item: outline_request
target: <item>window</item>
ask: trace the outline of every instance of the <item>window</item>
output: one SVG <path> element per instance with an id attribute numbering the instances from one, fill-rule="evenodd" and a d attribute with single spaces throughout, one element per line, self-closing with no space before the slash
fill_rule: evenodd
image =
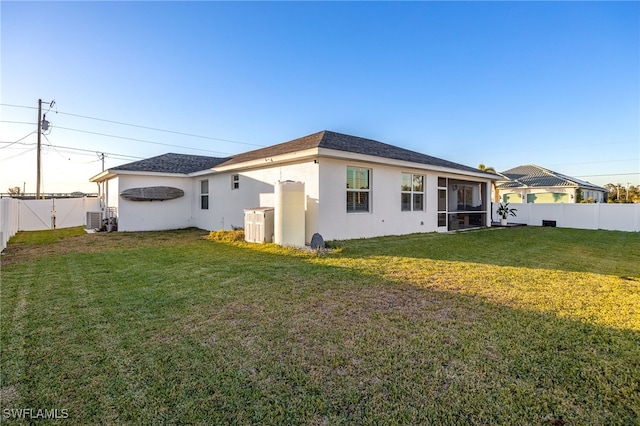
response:
<path id="1" fill-rule="evenodd" d="M 346 196 L 347 212 L 370 212 L 370 177 L 371 173 L 370 169 L 354 167 L 347 167 L 347 179 L 346 183 L 347 189 Z"/>
<path id="2" fill-rule="evenodd" d="M 484 206 L 483 199 L 483 195 L 486 189 L 485 184 L 477 184 L 470 182 L 464 182 L 466 183 L 452 185 L 457 206 L 456 207 L 456 211 L 482 211 Z"/>
<path id="3" fill-rule="evenodd" d="M 402 173 L 401 198 L 401 211 L 424 211 L 424 175 L 417 175 L 406 173 Z"/>
<path id="4" fill-rule="evenodd" d="M 208 180 L 202 180 L 201 182 L 200 180 L 200 185 L 201 209 L 205 210 L 209 208 L 209 195 Z"/>
<path id="5" fill-rule="evenodd" d="M 446 213 L 438 213 L 438 226 L 441 227 L 447 226 L 447 217 Z"/>
<path id="6" fill-rule="evenodd" d="M 447 210 L 447 190 L 445 189 L 439 188 L 438 191 L 438 211 L 441 212 L 446 212 Z"/>
<path id="7" fill-rule="evenodd" d="M 517 203 L 521 203 L 522 201 L 522 196 L 519 194 L 511 193 L 507 193 L 509 194 L 503 194 L 503 203 L 507 203 L 507 202 L 512 204 Z"/>
<path id="8" fill-rule="evenodd" d="M 469 210 L 473 208 L 473 188 L 469 186 L 459 185 L 457 187 L 457 210 L 460 211 Z"/>
<path id="9" fill-rule="evenodd" d="M 239 175 L 236 174 L 231 176 L 231 186 L 232 190 L 239 189 Z"/>
<path id="10" fill-rule="evenodd" d="M 438 226 L 441 227 L 447 226 L 447 179 L 443 177 L 438 177 Z"/>
<path id="11" fill-rule="evenodd" d="M 563 193 L 535 193 L 533 194 L 527 194 L 527 203 L 569 203 L 569 194 Z"/>

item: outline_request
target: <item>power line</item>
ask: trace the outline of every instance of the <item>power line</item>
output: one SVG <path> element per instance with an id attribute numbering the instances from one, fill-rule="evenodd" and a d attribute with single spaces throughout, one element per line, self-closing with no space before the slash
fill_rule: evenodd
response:
<path id="1" fill-rule="evenodd" d="M 0 149 L 4 149 L 9 147 L 13 145 L 14 144 L 21 143 L 19 142 L 25 139 L 29 136 L 37 132 L 35 131 L 33 131 L 28 134 L 14 142 L 8 143 L 9 144 L 3 147 L 0 147 Z"/>
<path id="2" fill-rule="evenodd" d="M 67 149 L 54 145 L 50 146 L 53 147 L 60 148 L 55 150 L 59 153 L 67 153 L 76 155 L 94 157 L 97 152 L 96 151 L 84 152 L 78 152 L 74 149 Z M 135 160 L 143 159 L 139 157 L 132 157 L 134 158 L 129 157 L 125 158 L 119 155 L 115 154 L 106 155 L 108 153 L 105 153 L 105 158 L 116 160 L 130 161 Z M 101 159 L 86 162 L 82 162 L 82 164 L 87 164 L 95 162 L 101 161 Z"/>
<path id="3" fill-rule="evenodd" d="M 95 155 L 96 152 L 103 152 L 101 151 L 91 150 L 72 147 L 69 147 L 57 145 L 51 145 L 58 148 L 71 150 L 75 151 L 88 152 L 93 154 L 91 155 Z M 119 157 L 123 157 L 131 159 L 145 159 L 142 157 L 132 156 L 124 154 L 120 154 L 114 153 L 104 152 L 105 155 L 115 156 Z"/>
<path id="4" fill-rule="evenodd" d="M 16 154 L 15 155 L 0 159 L 0 163 L 1 162 L 17 157 L 31 152 L 37 148 L 35 147 L 34 147 L 27 149 L 27 150 L 20 153 Z"/>
<path id="5" fill-rule="evenodd" d="M 14 142 L 4 141 L 0 141 L 0 144 L 5 144 L 12 145 L 14 144 L 26 146 L 33 145 L 37 144 L 34 142 L 29 143 L 21 142 Z M 8 148 L 9 146 L 1 148 L 0 149 Z"/>
<path id="6" fill-rule="evenodd" d="M 10 104 L 0 103 L 0 106 L 4 106 L 11 107 L 29 109 L 38 109 L 37 107 L 20 105 Z"/>
<path id="7" fill-rule="evenodd" d="M 605 142 L 590 144 L 582 144 L 570 146 L 562 146 L 554 148 L 556 151 L 567 150 L 573 150 L 582 148 L 603 146 L 620 145 L 624 145 L 638 143 L 638 140 L 626 140 L 628 141 Z M 516 150 L 510 149 L 501 151 L 487 152 L 483 152 L 482 155 L 509 154 L 513 154 L 530 153 L 532 152 L 539 153 L 540 151 L 539 147 L 534 149 L 524 149 Z"/>
<path id="8" fill-rule="evenodd" d="M 588 175 L 577 175 L 574 177 L 598 177 L 617 176 L 638 176 L 640 175 L 639 171 L 634 173 L 626 173 L 608 174 Z"/>
<path id="9" fill-rule="evenodd" d="M 86 130 L 73 129 L 65 127 L 56 126 L 57 129 L 69 130 L 70 131 L 85 133 L 119 139 L 128 140 L 139 142 L 149 143 L 151 144 L 169 146 L 177 148 L 181 148 L 200 151 L 211 152 L 221 154 L 229 155 L 229 153 L 225 152 L 209 150 L 207 149 L 193 148 L 182 145 L 178 145 L 170 144 L 159 142 L 143 140 L 144 139 L 129 138 L 125 136 L 121 136 L 111 135 L 103 133 L 93 132 Z M 0 143 L 7 143 L 8 145 L 0 148 L 1 149 L 7 148 L 12 145 L 18 143 L 23 139 L 37 132 L 35 130 L 24 137 L 14 142 L 10 142 L 0 141 Z M 138 158 L 143 158 L 124 154 L 117 154 L 125 157 Z M 34 122 L 29 124 L 35 124 Z M 23 145 L 28 145 L 26 144 L 20 144 Z"/>
<path id="10" fill-rule="evenodd" d="M 37 123 L 35 122 L 16 121 L 3 120 L 0 120 L 0 123 L 18 124 L 33 125 L 37 125 Z"/>
<path id="11" fill-rule="evenodd" d="M 109 157 L 114 158 L 126 160 L 137 159 L 144 159 L 144 157 L 133 156 L 125 154 L 114 153 L 104 152 L 107 155 L 111 156 Z M 51 147 L 59 148 L 74 151 L 78 151 L 91 153 L 91 155 L 95 155 L 96 152 L 103 152 L 102 151 L 91 150 L 72 147 L 67 147 L 58 145 L 50 144 Z M 13 142 L 0 141 L 0 143 L 5 144 L 16 144 L 24 146 L 28 146 L 35 145 L 35 143 L 31 143 Z M 0 148 L 1 149 L 7 148 L 7 146 Z"/>
<path id="12" fill-rule="evenodd" d="M 628 159 L 610 160 L 602 160 L 586 162 L 565 163 L 551 164 L 547 166 L 550 167 L 561 166 L 570 165 L 574 165 L 595 164 L 609 163 L 620 162 L 636 161 L 640 160 L 640 158 L 626 158 Z"/>
<path id="13" fill-rule="evenodd" d="M 215 154 L 232 155 L 228 152 L 209 150 L 211 149 L 194 148 L 182 145 L 178 145 L 159 142 L 152 141 L 141 139 L 131 138 L 124 136 L 111 135 L 106 133 L 92 132 L 88 130 L 73 129 L 71 128 L 59 126 L 55 126 L 56 129 L 68 130 L 73 132 L 77 132 L 106 137 L 111 138 L 127 140 L 158 145 L 168 146 L 176 148 L 181 148 L 191 150 L 215 153 Z M 37 123 L 16 122 L 12 122 L 19 124 L 35 124 Z M 214 137 L 209 139 L 215 139 Z M 219 140 L 224 140 L 222 139 L 216 139 Z M 36 133 L 35 131 L 31 133 Z"/>
<path id="14" fill-rule="evenodd" d="M 111 120 L 94 117 L 72 113 L 59 111 L 56 111 L 56 113 L 80 118 L 98 121 L 126 126 L 143 129 L 191 137 L 217 141 L 237 144 L 260 147 L 263 147 L 264 145 L 238 141 L 201 135 L 165 129 L 163 129 L 135 124 Z M 34 107 L 0 103 L 1 106 L 6 106 L 19 108 L 38 109 Z M 213 153 L 218 151 L 209 151 Z M 196 148 L 188 148 L 192 150 Z"/>
<path id="15" fill-rule="evenodd" d="M 260 147 L 265 146 L 263 145 L 243 142 L 194 134 L 134 124 L 71 113 L 66 112 L 56 111 L 56 113 L 86 119 L 121 125 L 137 128 L 180 135 L 185 136 L 205 139 Z M 119 139 L 185 149 L 227 155 L 231 153 L 218 151 L 196 148 L 180 145 L 164 143 L 102 133 L 56 126 L 56 128 L 72 131 Z M 556 149 L 567 150 L 585 147 L 590 147 L 633 143 L 638 141 L 623 141 L 621 142 L 607 142 L 569 147 L 565 146 Z M 0 106 L 29 109 L 37 109 L 37 107 L 0 103 Z M 36 124 L 36 123 L 0 120 L 0 122 L 16 124 Z M 595 163 L 594 162 L 587 162 L 583 163 L 566 163 L 554 164 L 557 166 Z M 513 154 L 516 153 L 537 152 L 537 150 L 521 150 L 517 151 L 509 151 Z M 632 159 L 621 160 L 597 161 L 596 163 L 610 162 L 632 161 Z M 611 175 L 587 175 L 583 177 L 600 176 L 613 176 Z M 142 157 L 127 156 L 131 158 L 140 158 Z M 630 174 L 620 174 L 620 176 L 628 175 Z M 6 148 L 11 145 L 0 148 L 1 149 Z M 484 153 L 489 155 L 496 153 Z"/>
<path id="16" fill-rule="evenodd" d="M 68 128 L 59 126 L 54 127 L 60 129 L 84 133 L 113 138 L 133 141 L 152 144 L 180 148 L 199 151 L 208 152 L 226 155 L 230 155 L 230 153 L 218 151 L 196 148 L 180 145 L 164 143 L 127 137 L 107 134 L 77 129 Z"/>
<path id="17" fill-rule="evenodd" d="M 93 117 L 70 113 L 59 111 L 56 113 L 66 115 L 99 121 L 115 124 L 150 130 L 186 136 L 205 139 L 225 142 L 252 146 L 263 147 L 264 145 L 257 144 L 238 141 L 219 138 L 176 131 L 145 126 L 111 120 L 104 119 Z"/>
<path id="18" fill-rule="evenodd" d="M 55 110 L 56 114 L 60 114 L 109 123 L 156 131 L 198 138 L 259 147 L 264 147 L 265 145 L 244 142 L 176 131 L 111 120 Z M 125 137 L 67 128 L 56 126 L 58 128 L 68 130 L 81 132 L 103 136 L 135 141 L 182 148 L 230 155 L 230 153 L 217 151 L 186 147 L 186 146 L 168 144 Z M 608 142 L 597 143 L 593 144 L 556 147 L 556 150 L 570 150 L 578 148 L 637 143 L 637 139 L 632 141 Z M 0 103 L 0 106 L 5 106 L 18 108 L 37 109 L 36 107 L 11 104 Z M 511 150 L 510 153 L 516 153 L 539 152 L 538 148 L 529 150 Z M 494 152 L 486 152 L 483 154 L 490 155 L 504 153 L 504 151 L 498 151 Z M 14 122 L 18 124 L 29 124 L 26 122 Z M 10 121 L 0 121 L 10 123 Z"/>
<path id="19" fill-rule="evenodd" d="M 64 156 L 61 152 L 57 150 L 53 144 L 52 144 L 47 135 L 43 134 L 43 135 L 49 144 L 50 147 L 53 148 L 54 151 L 63 158 L 67 160 L 72 160 L 69 158 Z"/>

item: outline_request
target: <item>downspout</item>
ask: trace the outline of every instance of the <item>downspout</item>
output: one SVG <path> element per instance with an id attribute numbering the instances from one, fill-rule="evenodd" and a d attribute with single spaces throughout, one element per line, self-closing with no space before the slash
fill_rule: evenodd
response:
<path id="1" fill-rule="evenodd" d="M 106 180 L 104 181 L 105 189 L 105 205 L 103 215 L 103 219 L 108 219 L 108 213 L 107 215 L 108 207 L 109 187 L 108 180 Z"/>

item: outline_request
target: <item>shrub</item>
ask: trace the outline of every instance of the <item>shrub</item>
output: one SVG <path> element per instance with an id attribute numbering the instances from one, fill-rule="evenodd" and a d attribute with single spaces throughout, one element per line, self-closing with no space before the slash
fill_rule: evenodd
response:
<path id="1" fill-rule="evenodd" d="M 208 237 L 209 240 L 216 241 L 234 242 L 235 241 L 244 241 L 245 237 L 244 230 L 240 229 L 238 230 L 225 230 L 211 231 Z"/>

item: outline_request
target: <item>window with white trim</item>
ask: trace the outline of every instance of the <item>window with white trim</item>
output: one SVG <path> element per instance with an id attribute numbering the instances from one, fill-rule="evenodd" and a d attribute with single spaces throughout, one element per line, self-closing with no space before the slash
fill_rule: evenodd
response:
<path id="1" fill-rule="evenodd" d="M 437 215 L 438 226 L 441 227 L 447 226 L 447 178 L 442 177 L 438 177 L 438 202 Z"/>
<path id="2" fill-rule="evenodd" d="M 200 197 L 201 203 L 200 207 L 203 211 L 209 208 L 209 181 L 207 180 L 201 180 L 200 183 Z"/>
<path id="3" fill-rule="evenodd" d="M 366 168 L 354 167 L 347 167 L 346 192 L 346 209 L 347 213 L 366 212 L 370 212 L 371 175 L 371 170 Z"/>
<path id="4" fill-rule="evenodd" d="M 401 196 L 401 211 L 424 211 L 424 182 L 425 178 L 424 175 L 419 175 L 407 173 L 402 173 Z"/>
<path id="5" fill-rule="evenodd" d="M 239 189 L 239 175 L 236 174 L 231 176 L 231 186 L 232 190 Z"/>

